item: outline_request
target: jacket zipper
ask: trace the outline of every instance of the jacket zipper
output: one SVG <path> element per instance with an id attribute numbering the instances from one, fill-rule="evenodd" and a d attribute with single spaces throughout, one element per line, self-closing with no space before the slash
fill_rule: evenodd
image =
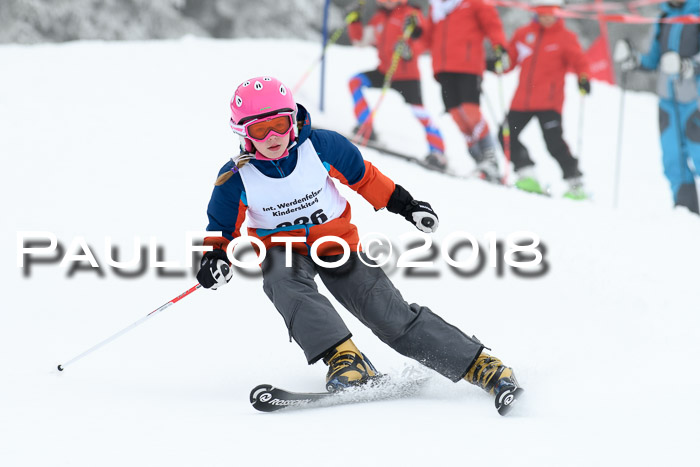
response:
<path id="1" fill-rule="evenodd" d="M 447 39 L 448 35 L 447 34 L 450 15 L 448 15 L 444 20 L 443 36 L 442 45 L 441 58 L 442 64 L 441 68 L 444 70 L 446 67 L 446 63 L 447 59 L 446 55 L 447 43 Z"/>
<path id="2" fill-rule="evenodd" d="M 280 174 L 283 179 L 285 176 L 284 172 L 282 170 L 278 162 L 276 161 L 271 161 Z"/>
<path id="3" fill-rule="evenodd" d="M 532 84 L 533 77 L 537 58 L 539 52 L 540 44 L 542 40 L 544 33 L 544 29 L 542 26 L 538 26 L 539 29 L 537 38 L 532 56 L 531 66 L 528 74 L 527 81 L 527 91 L 525 105 L 525 110 L 530 110 L 530 103 Z"/>
<path id="4" fill-rule="evenodd" d="M 381 40 L 381 44 L 378 44 L 378 48 L 377 49 L 378 51 L 383 50 L 385 50 L 386 42 L 387 42 L 386 37 L 387 31 L 389 28 L 390 19 L 390 15 L 386 13 L 384 14 L 383 23 L 381 23 L 385 26 L 382 28 Z M 391 55 L 392 57 L 393 55 L 393 49 Z"/>
<path id="5" fill-rule="evenodd" d="M 551 83 L 550 86 L 549 98 L 549 102 L 553 102 L 554 98 L 555 91 L 555 87 L 554 83 Z"/>

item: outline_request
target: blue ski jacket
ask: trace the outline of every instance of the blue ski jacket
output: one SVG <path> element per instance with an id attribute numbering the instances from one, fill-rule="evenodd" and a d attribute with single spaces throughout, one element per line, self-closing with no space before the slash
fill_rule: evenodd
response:
<path id="1" fill-rule="evenodd" d="M 666 52 L 677 52 L 681 58 L 692 58 L 696 63 L 696 71 L 700 63 L 700 24 L 668 23 L 657 23 L 654 29 L 654 38 L 648 52 L 641 57 L 641 69 L 656 70 L 659 66 L 661 58 Z M 657 92 L 662 99 L 670 99 L 682 102 L 689 102 L 697 99 L 699 82 L 697 71 L 693 80 L 679 80 L 677 74 L 667 74 L 660 70 L 657 82 Z M 677 8 L 667 3 L 661 5 L 662 12 L 660 18 L 664 19 L 692 15 L 700 15 L 700 0 L 688 0 Z"/>
<path id="2" fill-rule="evenodd" d="M 271 178 L 282 178 L 288 176 L 296 168 L 298 157 L 297 148 L 307 140 L 311 141 L 319 158 L 331 177 L 348 186 L 366 199 L 377 210 L 386 206 L 395 188 L 394 182 L 383 174 L 369 162 L 364 160 L 358 148 L 340 134 L 330 130 L 312 129 L 309 113 L 303 106 L 298 105 L 298 135 L 296 145 L 290 149 L 288 156 L 277 160 L 253 160 L 249 162 L 264 175 Z M 241 175 L 237 172 L 235 163 L 231 160 L 220 169 L 217 184 L 212 193 L 207 212 L 209 222 L 206 231 L 221 231 L 223 237 L 206 237 L 203 244 L 225 249 L 230 240 L 241 235 L 241 225 L 246 217 L 248 201 Z M 310 245 L 319 238 L 330 235 L 344 239 L 352 249 L 356 249 L 359 239 L 356 227 L 352 223 L 349 203 L 341 217 L 319 224 L 307 224 L 271 230 L 248 229 L 248 234 L 259 238 L 268 249 L 271 245 L 270 237 L 283 230 L 285 236 L 307 237 L 305 244 L 294 243 L 293 250 L 305 255 L 309 253 Z M 338 245 L 329 241 L 318 251 L 319 255 L 341 254 L 344 250 Z M 230 172 L 230 177 L 221 177 Z"/>

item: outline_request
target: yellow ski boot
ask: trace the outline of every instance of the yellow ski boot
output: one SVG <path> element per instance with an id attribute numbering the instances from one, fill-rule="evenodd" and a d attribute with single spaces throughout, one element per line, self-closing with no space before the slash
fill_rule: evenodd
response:
<path id="1" fill-rule="evenodd" d="M 512 408 L 513 403 L 517 400 L 524 390 L 518 384 L 513 372 L 512 368 L 506 366 L 498 359 L 482 352 L 471 367 L 464 379 L 473 384 L 485 390 L 490 394 L 495 395 L 495 404 L 499 414 L 506 415 Z"/>
<path id="2" fill-rule="evenodd" d="M 332 392 L 363 384 L 380 375 L 370 361 L 361 353 L 350 339 L 348 339 L 330 351 L 323 360 L 329 367 L 326 377 L 326 387 L 327 391 Z"/>

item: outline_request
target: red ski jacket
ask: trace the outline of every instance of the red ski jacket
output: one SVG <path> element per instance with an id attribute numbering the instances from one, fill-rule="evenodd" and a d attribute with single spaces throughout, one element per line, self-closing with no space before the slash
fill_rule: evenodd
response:
<path id="1" fill-rule="evenodd" d="M 524 111 L 554 110 L 561 113 L 563 108 L 565 75 L 569 71 L 574 71 L 578 76 L 588 74 L 588 63 L 575 34 L 564 27 L 564 23 L 561 19 L 547 29 L 535 21 L 516 30 L 508 46 L 508 53 L 511 60 L 512 68 L 519 65 L 521 67 L 519 83 L 511 104 L 511 110 Z"/>
<path id="2" fill-rule="evenodd" d="M 418 19 L 419 28 L 425 21 L 420 9 L 407 4 L 391 9 L 379 8 L 366 25 L 373 29 L 374 37 L 373 45 L 377 48 L 379 59 L 379 71 L 385 74 L 390 70 L 393 55 L 397 42 L 402 38 L 406 18 L 410 15 L 415 15 Z M 418 56 L 426 49 L 421 40 L 409 39 L 408 42 L 413 54 L 410 60 L 399 59 L 397 68 L 394 73 L 393 80 L 397 81 L 406 80 L 420 80 L 420 75 L 417 63 Z M 363 24 L 358 21 L 350 24 L 348 31 L 351 41 L 360 41 L 363 37 Z"/>
<path id="3" fill-rule="evenodd" d="M 505 49 L 507 43 L 499 16 L 495 7 L 480 0 L 451 0 L 449 1 L 431 1 L 429 17 L 424 32 L 426 45 L 430 47 L 434 74 L 445 72 L 464 73 L 482 75 L 485 69 L 485 60 L 484 39 L 488 38 L 493 46 L 500 45 Z"/>

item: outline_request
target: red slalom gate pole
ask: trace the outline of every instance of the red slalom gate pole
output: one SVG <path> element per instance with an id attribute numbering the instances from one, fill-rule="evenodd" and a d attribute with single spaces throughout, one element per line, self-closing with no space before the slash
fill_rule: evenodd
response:
<path id="1" fill-rule="evenodd" d="M 141 324 L 153 316 L 166 309 L 189 295 L 201 287 L 201 284 L 198 283 L 183 293 L 166 303 L 130 325 L 95 345 L 78 355 L 72 358 L 63 364 L 59 364 L 56 368 L 60 371 L 64 371 L 65 367 L 79 360 L 109 343 Z"/>

